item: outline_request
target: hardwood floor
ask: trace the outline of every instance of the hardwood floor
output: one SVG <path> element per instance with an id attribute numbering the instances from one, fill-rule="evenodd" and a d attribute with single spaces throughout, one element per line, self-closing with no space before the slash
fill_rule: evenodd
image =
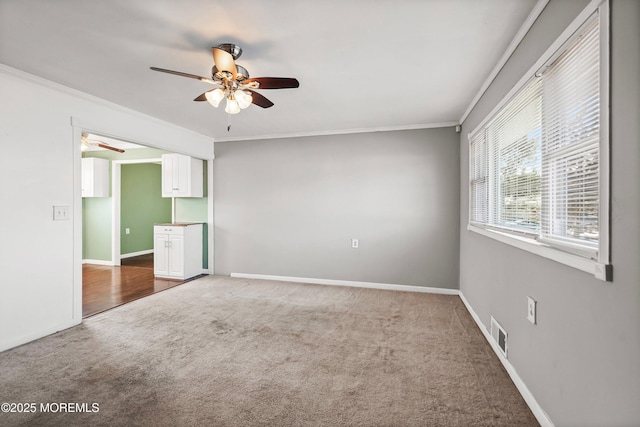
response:
<path id="1" fill-rule="evenodd" d="M 120 267 L 107 266 L 88 264 L 83 264 L 83 317 L 87 317 L 110 309 L 126 303 L 181 284 L 187 282 L 182 280 L 160 279 L 153 276 L 153 254 L 129 258 L 123 259 Z"/>

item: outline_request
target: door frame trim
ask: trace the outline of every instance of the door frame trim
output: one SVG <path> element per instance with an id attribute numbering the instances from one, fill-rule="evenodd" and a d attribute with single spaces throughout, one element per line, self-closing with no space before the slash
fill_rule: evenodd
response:
<path id="1" fill-rule="evenodd" d="M 82 254 L 83 250 L 82 235 L 83 220 L 82 216 L 81 173 L 82 144 L 81 139 L 83 132 L 101 135 L 171 152 L 181 152 L 174 147 L 169 147 L 164 144 L 153 143 L 146 140 L 140 140 L 136 137 L 128 138 L 121 136 L 128 133 L 123 127 L 112 124 L 95 125 L 87 123 L 79 117 L 71 116 L 72 136 L 71 140 L 73 161 L 73 203 L 72 208 L 73 236 L 73 273 L 72 304 L 70 308 L 72 313 L 72 325 L 82 323 Z M 204 156 L 193 153 L 187 151 L 182 153 L 207 161 L 207 177 L 208 199 L 207 206 L 208 214 L 207 231 L 208 239 L 208 268 L 202 271 L 206 274 L 215 274 L 214 253 L 214 211 L 213 188 L 213 161 L 215 157 L 212 150 L 211 155 Z"/>
<path id="2" fill-rule="evenodd" d="M 124 164 L 144 164 L 161 162 L 161 158 L 155 158 L 151 159 L 119 160 L 111 160 L 111 188 L 112 208 L 111 253 L 112 262 L 114 266 L 121 266 L 121 240 L 120 236 L 121 220 L 121 166 Z"/>

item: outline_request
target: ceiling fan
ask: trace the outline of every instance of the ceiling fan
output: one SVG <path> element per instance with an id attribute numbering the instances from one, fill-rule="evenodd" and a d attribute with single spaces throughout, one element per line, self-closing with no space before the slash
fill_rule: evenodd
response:
<path id="1" fill-rule="evenodd" d="M 97 141 L 89 140 L 87 136 L 83 134 L 81 138 L 81 140 L 82 144 L 88 147 L 89 146 L 94 146 L 113 151 L 120 153 L 124 153 L 126 151 L 125 150 L 111 146 L 110 145 L 103 142 Z"/>
<path id="2" fill-rule="evenodd" d="M 207 101 L 216 108 L 223 99 L 227 99 L 225 110 L 228 114 L 236 114 L 253 104 L 257 105 L 263 108 L 269 108 L 275 104 L 256 91 L 256 89 L 274 89 L 299 88 L 299 82 L 296 78 L 274 77 L 264 77 L 250 78 L 248 71 L 243 67 L 235 63 L 235 60 L 241 56 L 243 50 L 238 46 L 231 43 L 224 43 L 212 48 L 214 64 L 211 78 L 155 67 L 150 67 L 152 70 L 195 79 L 218 86 L 218 87 L 208 91 L 195 98 L 194 101 Z"/>

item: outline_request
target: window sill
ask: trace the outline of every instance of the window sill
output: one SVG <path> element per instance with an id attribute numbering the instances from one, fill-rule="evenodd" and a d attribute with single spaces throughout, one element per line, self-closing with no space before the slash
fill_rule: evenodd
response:
<path id="1" fill-rule="evenodd" d="M 611 265 L 601 263 L 597 261 L 559 250 L 529 238 L 509 234 L 497 231 L 482 228 L 469 224 L 466 229 L 471 231 L 526 251 L 580 270 L 591 274 L 598 279 L 605 281 L 611 281 Z"/>

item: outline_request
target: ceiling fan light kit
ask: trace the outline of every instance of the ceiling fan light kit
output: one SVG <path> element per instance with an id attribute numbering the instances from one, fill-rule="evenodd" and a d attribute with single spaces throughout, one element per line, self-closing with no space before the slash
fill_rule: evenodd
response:
<path id="1" fill-rule="evenodd" d="M 213 106 L 217 108 L 220 103 L 225 97 L 225 92 L 220 88 L 218 88 L 211 91 L 205 93 L 205 96 L 208 102 Z"/>
<path id="2" fill-rule="evenodd" d="M 212 67 L 211 78 L 154 67 L 150 67 L 152 70 L 195 79 L 218 86 L 218 87 L 208 91 L 195 98 L 194 101 L 207 101 L 213 106 L 217 108 L 222 100 L 226 98 L 225 112 L 229 114 L 236 114 L 249 107 L 252 103 L 263 108 L 269 108 L 275 104 L 254 90 L 259 89 L 274 89 L 299 88 L 299 82 L 296 78 L 273 77 L 265 77 L 251 78 L 247 69 L 235 63 L 235 60 L 241 56 L 243 50 L 238 46 L 231 43 L 224 43 L 212 48 L 212 52 L 215 65 Z"/>

